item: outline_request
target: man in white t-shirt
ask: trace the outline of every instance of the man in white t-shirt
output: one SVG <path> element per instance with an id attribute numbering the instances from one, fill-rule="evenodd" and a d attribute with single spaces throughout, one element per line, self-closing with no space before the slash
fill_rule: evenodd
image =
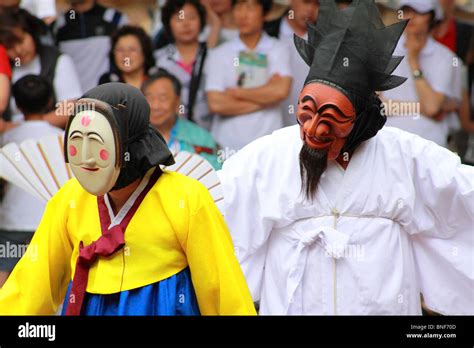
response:
<path id="1" fill-rule="evenodd" d="M 209 108 L 215 115 L 211 128 L 211 132 L 215 139 L 224 149 L 227 156 L 240 149 L 252 141 L 262 136 L 269 134 L 283 126 L 283 121 L 280 107 L 280 103 L 287 98 L 291 87 L 291 80 L 290 55 L 286 45 L 274 38 L 269 37 L 263 30 L 264 18 L 272 6 L 272 0 L 233 0 L 233 13 L 234 19 L 239 29 L 239 38 L 227 42 L 211 51 L 207 63 L 207 72 L 206 89 L 208 97 Z"/>
<path id="2" fill-rule="evenodd" d="M 0 135 L 0 147 L 12 142 L 19 144 L 28 139 L 37 139 L 47 135 L 62 135 L 62 130 L 49 124 L 43 117 L 54 108 L 53 88 L 45 78 L 35 75 L 27 75 L 18 80 L 12 87 L 12 92 L 17 105 L 24 115 L 25 121 L 18 126 Z M 45 203 L 14 185 L 6 184 L 3 197 L 0 201 L 0 245 L 4 246 L 5 250 L 26 250 L 26 246 L 29 242 L 41 219 L 45 207 Z M 17 252 L 0 257 L 0 288 L 22 255 Z"/>
<path id="3" fill-rule="evenodd" d="M 404 17 L 411 19 L 395 50 L 394 56 L 406 56 L 394 72 L 394 74 L 409 78 L 404 84 L 396 88 L 383 93 L 383 100 L 385 104 L 388 118 L 387 125 L 400 128 L 433 141 L 442 146 L 447 146 L 447 139 L 450 128 L 455 128 L 459 124 L 455 112 L 460 104 L 462 96 L 462 61 L 448 49 L 434 40 L 431 36 L 431 30 L 435 20 L 439 15 L 439 9 L 434 0 L 428 0 L 424 2 L 414 2 L 402 0 L 400 4 Z"/>

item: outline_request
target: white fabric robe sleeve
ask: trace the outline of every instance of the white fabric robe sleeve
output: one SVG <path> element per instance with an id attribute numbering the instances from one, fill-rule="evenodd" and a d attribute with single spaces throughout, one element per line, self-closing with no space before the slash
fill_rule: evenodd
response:
<path id="1" fill-rule="evenodd" d="M 418 137 L 413 137 L 413 141 L 409 141 L 409 146 L 414 154 L 411 170 L 413 177 L 414 189 L 416 194 L 413 204 L 412 218 L 407 229 L 410 233 L 413 243 L 414 253 L 420 287 L 427 307 L 442 314 L 474 314 L 474 167 L 465 166 L 461 164 L 458 156 L 443 148 Z"/>
<path id="2" fill-rule="evenodd" d="M 222 184 L 224 193 L 224 216 L 234 242 L 235 252 L 244 274 L 254 301 L 259 301 L 268 239 L 272 228 L 272 223 L 268 216 L 267 210 L 271 209 L 268 195 L 262 195 L 262 192 L 268 192 L 266 186 L 270 184 L 270 178 L 260 173 L 263 162 L 259 150 L 268 139 L 268 136 L 256 141 L 245 147 L 236 154 L 224 162 L 223 169 L 217 172 Z"/>

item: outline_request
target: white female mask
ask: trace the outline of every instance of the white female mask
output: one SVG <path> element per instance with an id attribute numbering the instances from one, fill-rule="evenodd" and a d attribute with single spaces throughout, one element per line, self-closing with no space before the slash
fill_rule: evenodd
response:
<path id="1" fill-rule="evenodd" d="M 66 149 L 71 168 L 75 176 L 81 185 L 85 190 L 93 195 L 100 196 L 105 194 L 111 190 L 115 184 L 120 173 L 120 166 L 117 160 L 119 152 L 117 148 L 117 142 L 112 127 L 106 117 L 100 112 L 93 110 L 86 110 L 77 113 L 71 122 L 68 131 Z"/>
<path id="2" fill-rule="evenodd" d="M 110 191 L 121 189 L 142 178 L 149 169 L 161 165 L 169 166 L 175 162 L 163 138 L 150 124 L 150 110 L 148 102 L 143 94 L 139 89 L 124 83 L 107 83 L 96 87 L 84 94 L 75 104 L 75 113 L 69 121 L 66 130 L 64 146 L 65 159 L 70 165 L 77 179 L 86 191 L 97 196 L 103 195 Z"/>

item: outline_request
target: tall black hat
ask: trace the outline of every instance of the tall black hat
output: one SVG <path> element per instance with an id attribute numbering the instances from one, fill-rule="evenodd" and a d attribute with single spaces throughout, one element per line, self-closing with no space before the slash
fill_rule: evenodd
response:
<path id="1" fill-rule="evenodd" d="M 377 7 L 373 0 L 354 0 L 350 6 L 343 10 L 338 9 L 334 0 L 321 0 L 319 16 L 315 25 L 308 23 L 308 42 L 295 35 L 294 40 L 297 50 L 305 62 L 311 67 L 305 83 L 320 82 L 336 86 L 350 94 L 355 93 L 358 97 L 366 98 L 375 91 L 382 91 L 394 88 L 402 84 L 407 78 L 391 75 L 404 57 L 391 55 L 408 21 L 402 21 L 389 26 L 384 25 Z"/>

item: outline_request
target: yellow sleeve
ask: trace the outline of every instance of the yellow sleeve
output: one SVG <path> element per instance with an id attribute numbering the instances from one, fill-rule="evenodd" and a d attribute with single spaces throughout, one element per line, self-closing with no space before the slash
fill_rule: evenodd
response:
<path id="1" fill-rule="evenodd" d="M 4 285 L 0 290 L 0 315 L 50 315 L 55 314 L 64 298 L 70 278 L 70 260 L 72 249 L 67 233 L 67 218 L 69 207 L 71 203 L 66 194 L 68 190 L 63 187 L 48 203 L 41 221 L 25 254 L 18 263 Z"/>
<path id="2" fill-rule="evenodd" d="M 255 315 L 256 313 L 250 293 L 243 274 L 235 255 L 232 240 L 230 234 L 223 218 L 206 188 L 198 183 L 198 189 L 194 190 L 195 194 L 191 197 L 188 235 L 184 247 L 187 257 L 192 279 L 200 310 L 202 315 Z"/>

